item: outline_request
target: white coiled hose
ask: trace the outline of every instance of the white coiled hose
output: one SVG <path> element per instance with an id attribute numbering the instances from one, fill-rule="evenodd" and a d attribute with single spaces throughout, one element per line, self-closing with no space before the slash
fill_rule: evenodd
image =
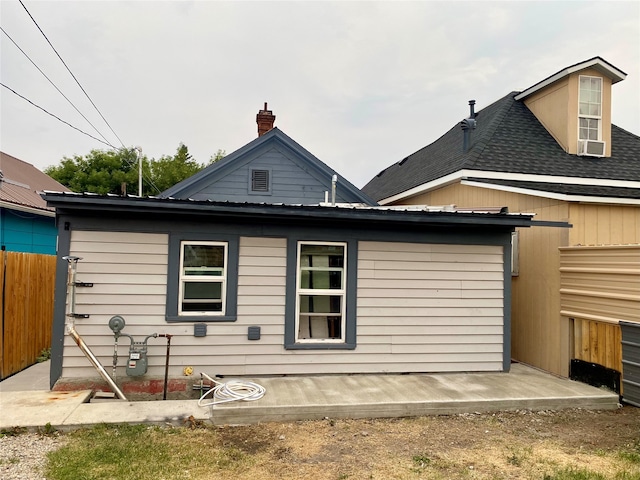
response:
<path id="1" fill-rule="evenodd" d="M 208 379 L 214 386 L 202 395 L 198 401 L 198 405 L 202 407 L 211 406 L 236 401 L 253 401 L 261 399 L 266 394 L 266 389 L 257 383 L 246 381 L 234 380 L 230 380 L 226 382 L 219 382 L 202 372 L 202 376 Z M 210 395 L 213 395 L 210 401 L 204 401 Z"/>

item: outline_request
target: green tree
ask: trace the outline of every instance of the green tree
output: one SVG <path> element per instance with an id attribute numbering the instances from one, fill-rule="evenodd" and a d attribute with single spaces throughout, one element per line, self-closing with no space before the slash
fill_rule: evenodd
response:
<path id="1" fill-rule="evenodd" d="M 195 161 L 189 152 L 187 146 L 182 143 L 180 143 L 174 156 L 163 155 L 160 159 L 151 161 L 151 180 L 158 190 L 151 193 L 156 194 L 165 190 L 200 171 L 204 166 Z"/>
<path id="2" fill-rule="evenodd" d="M 213 164 L 217 162 L 226 156 L 226 151 L 221 149 L 218 149 L 216 153 L 210 157 L 208 164 L 209 165 Z"/>
<path id="3" fill-rule="evenodd" d="M 123 149 L 116 150 L 93 150 L 88 154 L 83 156 L 63 157 L 59 165 L 46 168 L 44 172 L 74 192 L 82 193 L 87 192 L 101 194 L 111 193 L 121 195 L 125 193 L 138 195 L 138 155 L 135 149 Z M 143 196 L 156 195 L 205 168 L 206 164 L 199 164 L 190 154 L 186 145 L 180 143 L 174 156 L 164 155 L 156 160 L 141 156 L 143 175 Z M 218 150 L 210 159 L 209 165 L 224 157 L 224 150 Z"/>
<path id="4" fill-rule="evenodd" d="M 112 193 L 117 194 L 123 194 L 123 188 L 124 184 L 131 194 L 131 187 L 137 185 L 138 170 L 137 165 L 137 156 L 134 149 L 121 149 L 117 150 L 93 150 L 85 156 L 78 155 L 63 158 L 58 166 L 50 166 L 44 172 L 76 193 L 88 192 L 102 194 Z"/>

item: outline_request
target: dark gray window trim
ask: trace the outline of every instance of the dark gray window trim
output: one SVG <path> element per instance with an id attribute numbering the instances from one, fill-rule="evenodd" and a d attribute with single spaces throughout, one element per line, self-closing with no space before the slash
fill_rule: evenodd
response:
<path id="1" fill-rule="evenodd" d="M 285 317 L 285 349 L 292 350 L 352 350 L 356 348 L 357 292 L 358 241 L 354 239 L 346 239 L 333 235 L 329 237 L 322 235 L 307 235 L 303 236 L 292 236 L 287 238 L 287 264 L 286 271 L 287 275 Z M 298 241 L 310 241 L 345 242 L 347 246 L 347 274 L 345 343 L 340 343 L 299 343 L 295 343 L 297 261 Z"/>
<path id="2" fill-rule="evenodd" d="M 210 233 L 200 233 L 175 232 L 169 234 L 167 285 L 166 308 L 166 321 L 171 323 L 184 322 L 231 322 L 237 320 L 238 263 L 239 259 L 239 235 L 234 235 Z M 218 241 L 227 243 L 227 280 L 225 304 L 226 308 L 225 315 L 220 316 L 190 315 L 178 315 L 178 303 L 180 256 L 180 246 L 182 241 Z"/>
<path id="3" fill-rule="evenodd" d="M 250 167 L 248 171 L 248 186 L 247 190 L 249 195 L 272 195 L 272 171 L 271 167 L 264 167 L 256 168 Z M 253 190 L 253 171 L 267 171 L 267 190 Z"/>

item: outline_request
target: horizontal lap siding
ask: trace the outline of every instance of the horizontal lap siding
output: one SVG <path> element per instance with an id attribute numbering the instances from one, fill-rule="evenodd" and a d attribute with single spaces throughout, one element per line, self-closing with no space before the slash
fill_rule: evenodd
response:
<path id="1" fill-rule="evenodd" d="M 114 337 L 108 326 L 109 319 L 116 314 L 123 315 L 127 324 L 122 332 L 131 335 L 139 342 L 152 333 L 172 334 L 169 375 L 181 375 L 185 366 L 192 366 L 196 372 L 203 371 L 210 374 L 245 374 L 251 371 L 252 362 L 260 362 L 264 355 L 282 357 L 284 352 L 283 344 L 286 267 L 286 241 L 282 239 L 258 238 L 241 238 L 238 277 L 238 313 L 236 322 L 208 322 L 206 337 L 195 337 L 193 323 L 170 323 L 165 322 L 168 239 L 167 235 L 130 233 L 118 234 L 99 232 L 73 232 L 70 253 L 84 258 L 78 264 L 77 281 L 94 282 L 94 288 L 77 288 L 76 312 L 90 314 L 90 319 L 76 319 L 76 329 L 110 374 L 112 366 Z M 96 376 L 96 371 L 68 335 L 65 340 L 65 356 L 63 364 L 63 377 L 83 377 Z M 166 342 L 165 338 L 150 338 L 148 342 L 148 375 L 160 375 L 164 373 Z M 119 338 L 118 376 L 125 376 L 124 367 L 129 346 L 128 338 Z M 247 328 L 252 325 L 261 326 L 261 341 L 247 340 Z"/>
<path id="2" fill-rule="evenodd" d="M 108 325 L 109 319 L 115 315 L 124 316 L 126 325 L 122 332 L 133 336 L 136 341 L 143 341 L 145 336 L 155 333 L 176 333 L 165 328 L 168 238 L 167 234 L 159 234 L 82 231 L 73 231 L 71 236 L 70 255 L 81 257 L 77 265 L 77 282 L 93 283 L 93 287 L 76 287 L 76 313 L 91 315 L 86 319 L 75 319 L 75 326 L 77 331 L 108 372 L 112 371 L 114 336 Z M 70 337 L 65 334 L 63 368 L 62 377 L 85 377 L 96 376 L 96 371 Z M 152 339 L 148 341 L 151 353 L 155 350 L 162 353 L 162 361 L 150 356 L 150 365 L 164 363 L 165 339 Z M 128 338 L 120 338 L 119 343 L 119 363 L 118 375 L 123 375 L 129 344 Z"/>
<path id="3" fill-rule="evenodd" d="M 358 300 L 358 348 L 376 345 L 381 353 L 377 361 L 389 371 L 460 371 L 502 370 L 504 314 L 503 255 L 501 246 L 434 245 L 369 242 L 360 242 L 359 247 Z"/>
<path id="4" fill-rule="evenodd" d="M 91 232 L 73 231 L 70 253 L 84 258 L 78 263 L 78 281 L 93 282 L 94 288 L 77 288 L 76 312 L 90 314 L 90 318 L 76 320 L 77 330 L 107 370 L 111 374 L 114 337 L 108 326 L 109 319 L 117 313 L 126 319 L 125 333 L 133 335 L 138 342 L 153 333 L 172 335 L 169 375 L 181 375 L 185 366 L 211 374 L 237 375 L 501 370 L 503 337 L 503 280 L 501 247 L 428 245 L 395 243 L 361 242 L 359 248 L 357 346 L 355 350 L 285 350 L 284 345 L 286 290 L 286 238 L 240 237 L 237 315 L 236 322 L 208 322 L 206 337 L 195 337 L 193 323 L 169 323 L 165 322 L 168 236 L 161 234 Z M 97 373 L 72 340 L 66 336 L 63 377 L 94 377 Z M 163 375 L 167 342 L 165 338 L 150 338 L 148 375 Z M 122 377 L 130 340 L 122 337 L 119 341 L 118 377 Z M 261 326 L 261 340 L 247 340 L 248 326 Z"/>
<path id="5" fill-rule="evenodd" d="M 573 353 L 572 358 L 601 365 L 619 372 L 623 371 L 622 354 L 622 334 L 618 321 L 640 322 L 640 245 L 613 245 L 611 246 L 580 246 L 560 248 L 560 287 L 561 315 L 573 320 Z"/>

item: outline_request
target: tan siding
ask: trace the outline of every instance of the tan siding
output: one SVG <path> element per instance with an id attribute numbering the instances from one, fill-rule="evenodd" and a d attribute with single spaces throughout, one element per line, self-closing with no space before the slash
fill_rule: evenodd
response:
<path id="1" fill-rule="evenodd" d="M 359 242 L 358 325 L 359 345 L 375 337 L 381 337 L 389 346 L 393 357 L 381 355 L 379 362 L 388 364 L 391 371 L 413 358 L 415 366 L 407 371 L 438 371 L 447 359 L 455 363 L 446 370 L 502 370 L 503 297 L 502 248 L 489 246 L 432 245 L 371 242 Z M 447 338 L 446 344 L 433 340 Z"/>
<path id="2" fill-rule="evenodd" d="M 569 245 L 601 245 L 634 244 L 640 243 L 640 207 L 633 206 L 598 205 L 590 204 L 570 204 L 570 216 L 573 227 L 570 233 L 570 240 Z"/>
<path id="3" fill-rule="evenodd" d="M 640 245 L 630 246 L 571 247 L 561 248 L 561 314 L 573 320 L 574 342 L 573 358 L 599 364 L 618 371 L 622 371 L 621 348 L 621 334 L 618 321 L 640 322 Z"/>
<path id="4" fill-rule="evenodd" d="M 569 151 L 569 117 L 577 115 L 577 105 L 575 112 L 569 110 L 569 99 L 570 95 L 568 79 L 563 79 L 525 99 L 526 105 L 562 147 L 565 151 Z M 571 124 L 575 125 L 575 121 Z"/>

